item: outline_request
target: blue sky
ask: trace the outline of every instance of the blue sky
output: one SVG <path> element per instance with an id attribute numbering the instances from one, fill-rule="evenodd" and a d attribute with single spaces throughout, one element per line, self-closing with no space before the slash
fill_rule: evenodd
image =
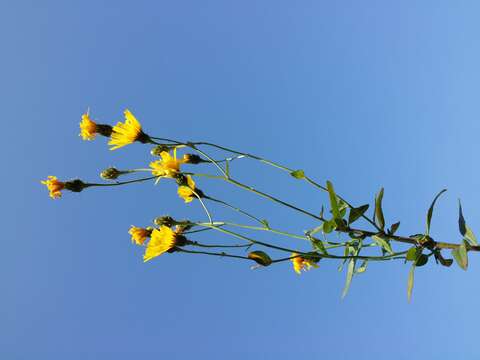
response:
<path id="1" fill-rule="evenodd" d="M 436 240 L 458 242 L 457 199 L 462 198 L 466 219 L 474 231 L 480 229 L 476 206 L 480 201 L 478 189 L 480 49 L 479 2 L 418 1 L 298 1 L 156 1 L 71 1 L 3 1 L 0 6 L 3 15 L 0 30 L 4 137 L 0 147 L 4 165 L 1 214 L 4 234 L 0 256 L 0 354 L 9 359 L 84 359 L 105 358 L 126 359 L 142 355 L 174 358 L 285 359 L 294 357 L 355 359 L 478 358 L 476 345 L 479 261 L 471 254 L 469 272 L 429 264 L 417 271 L 412 303 L 406 301 L 407 266 L 401 262 L 371 264 L 366 273 L 355 278 L 347 298 L 340 300 L 345 274 L 336 271 L 337 263 L 323 261 L 319 269 L 297 276 L 288 264 L 252 271 L 247 263 L 214 258 L 173 254 L 143 264 L 141 250 L 129 243 L 129 225 L 147 226 L 158 214 L 204 219 L 198 204 L 184 205 L 177 197 L 174 184 L 165 182 L 154 188 L 150 183 L 67 195 L 53 202 L 38 181 L 49 175 L 97 181 L 100 170 L 112 165 L 122 168 L 145 166 L 151 159 L 149 147 L 136 144 L 111 153 L 103 138 L 87 144 L 78 137 L 79 116 L 88 108 L 99 122 L 114 123 L 122 119 L 123 109 L 130 108 L 149 133 L 176 139 L 211 141 L 265 156 L 304 171 L 321 182 L 332 180 L 337 191 L 356 204 L 371 203 L 375 192 L 385 186 L 384 208 L 388 224 L 401 220 L 400 234 L 408 235 L 424 231 L 425 214 L 434 195 L 444 187 L 449 189 L 436 208 L 431 232 Z M 274 170 L 243 161 L 235 170 L 241 180 L 315 212 L 329 200 L 324 195 Z M 310 220 L 214 181 L 198 180 L 200 187 L 269 219 L 271 225 L 299 232 L 315 225 Z M 236 217 L 223 209 L 212 207 L 216 218 Z M 216 234 L 212 241 L 224 240 Z"/>

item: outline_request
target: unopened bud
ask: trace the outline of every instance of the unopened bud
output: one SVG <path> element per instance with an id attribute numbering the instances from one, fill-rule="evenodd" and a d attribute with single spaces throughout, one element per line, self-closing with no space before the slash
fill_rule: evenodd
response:
<path id="1" fill-rule="evenodd" d="M 166 145 L 160 144 L 162 145 L 158 145 L 153 148 L 152 148 L 150 152 L 152 156 L 161 156 L 162 151 L 163 152 L 167 152 L 170 150 L 168 146 Z"/>
<path id="2" fill-rule="evenodd" d="M 170 227 L 171 227 L 176 223 L 174 219 L 172 217 L 168 216 L 162 216 L 154 219 L 154 223 L 158 226 L 160 226 L 164 225 Z"/>
<path id="3" fill-rule="evenodd" d="M 248 258 L 252 259 L 253 260 L 259 264 L 263 266 L 269 266 L 272 262 L 272 260 L 269 255 L 262 251 L 253 251 L 248 254 Z"/>
<path id="4" fill-rule="evenodd" d="M 195 154 L 184 154 L 183 159 L 184 162 L 190 164 L 198 164 L 205 161 L 201 158 L 201 157 Z"/>
<path id="5" fill-rule="evenodd" d="M 105 180 L 114 180 L 118 178 L 124 172 L 120 171 L 114 167 L 111 167 L 106 169 L 101 172 L 100 177 Z"/>
<path id="6" fill-rule="evenodd" d="M 80 192 L 85 188 L 90 186 L 79 179 L 74 179 L 76 180 L 72 180 L 65 182 L 64 187 L 67 190 L 74 192 Z"/>

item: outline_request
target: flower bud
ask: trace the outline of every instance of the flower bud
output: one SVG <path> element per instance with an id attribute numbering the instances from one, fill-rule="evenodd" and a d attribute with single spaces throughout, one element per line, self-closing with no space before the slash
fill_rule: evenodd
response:
<path id="1" fill-rule="evenodd" d="M 74 192 L 80 192 L 85 188 L 90 186 L 79 179 L 74 179 L 76 180 L 72 180 L 65 182 L 64 187 L 67 190 Z"/>
<path id="2" fill-rule="evenodd" d="M 120 171 L 114 167 L 111 167 L 104 170 L 100 173 L 100 177 L 105 180 L 114 180 L 118 178 L 124 172 Z"/>
<path id="3" fill-rule="evenodd" d="M 158 226 L 160 226 L 164 225 L 168 227 L 172 227 L 176 222 L 172 217 L 168 216 L 162 216 L 154 219 L 154 223 Z"/>
<path id="4" fill-rule="evenodd" d="M 152 156 L 158 156 L 160 157 L 162 152 L 169 152 L 170 149 L 169 146 L 162 144 L 160 145 L 158 145 L 153 148 L 152 148 L 150 152 Z"/>
<path id="5" fill-rule="evenodd" d="M 201 157 L 195 154 L 184 154 L 183 157 L 183 161 L 184 163 L 193 164 L 198 164 L 205 161 L 201 158 Z"/>
<path id="6" fill-rule="evenodd" d="M 253 260 L 259 264 L 263 266 L 268 266 L 272 263 L 272 259 L 269 256 L 269 255 L 262 251 L 253 251 L 248 254 L 248 258 L 252 259 Z"/>

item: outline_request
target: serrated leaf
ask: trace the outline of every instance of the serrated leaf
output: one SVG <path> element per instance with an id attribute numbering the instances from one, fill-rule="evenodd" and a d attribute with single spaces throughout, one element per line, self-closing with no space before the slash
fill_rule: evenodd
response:
<path id="1" fill-rule="evenodd" d="M 347 275 L 345 285 L 342 294 L 341 298 L 343 299 L 347 294 L 353 277 L 355 266 L 355 259 L 350 259 L 349 262 L 347 270 Z"/>
<path id="2" fill-rule="evenodd" d="M 384 193 L 384 189 L 382 187 L 380 191 L 376 196 L 375 199 L 375 221 L 379 228 L 383 230 L 385 225 L 385 221 L 382 206 L 382 202 Z"/>
<path id="3" fill-rule="evenodd" d="M 305 177 L 304 171 L 300 169 L 293 171 L 289 174 L 293 177 L 297 179 L 304 179 Z"/>
<path id="4" fill-rule="evenodd" d="M 427 213 L 426 230 L 426 235 L 429 235 L 431 222 L 432 217 L 433 213 L 434 206 L 437 200 L 443 193 L 447 191 L 447 189 L 443 189 L 436 195 Z"/>
<path id="5" fill-rule="evenodd" d="M 368 203 L 357 208 L 351 208 L 350 211 L 349 215 L 348 224 L 351 224 L 357 220 L 368 210 L 369 206 Z"/>
<path id="6" fill-rule="evenodd" d="M 377 235 L 372 235 L 371 237 L 373 241 L 383 249 L 388 252 L 388 253 L 393 254 L 393 251 L 390 245 L 387 240 Z"/>
<path id="7" fill-rule="evenodd" d="M 333 185 L 330 181 L 327 181 L 327 188 L 329 195 L 330 202 L 332 213 L 334 219 L 341 219 L 341 217 L 338 204 L 337 197 L 334 190 Z"/>
<path id="8" fill-rule="evenodd" d="M 409 302 L 411 301 L 411 297 L 414 283 L 414 278 L 415 264 L 412 264 L 412 265 L 409 272 L 407 287 L 407 298 Z"/>
<path id="9" fill-rule="evenodd" d="M 365 272 L 368 264 L 368 260 L 363 260 L 359 268 L 357 268 L 356 273 L 359 274 Z"/>
<path id="10" fill-rule="evenodd" d="M 462 269 L 466 271 L 468 267 L 468 260 L 467 249 L 465 244 L 463 241 L 463 243 L 459 245 L 460 246 L 452 250 L 452 254 L 454 258 L 457 263 Z"/>

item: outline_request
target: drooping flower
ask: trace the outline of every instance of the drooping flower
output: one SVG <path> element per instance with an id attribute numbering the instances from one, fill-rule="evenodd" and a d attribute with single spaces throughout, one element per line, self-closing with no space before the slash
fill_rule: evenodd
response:
<path id="1" fill-rule="evenodd" d="M 148 261 L 172 249 L 176 245 L 176 241 L 178 234 L 168 227 L 163 225 L 158 229 L 154 229 L 151 234 L 151 238 L 147 245 L 143 259 L 144 259 L 144 262 Z"/>
<path id="2" fill-rule="evenodd" d="M 161 159 L 154 161 L 149 164 L 152 169 L 152 174 L 155 176 L 166 177 L 171 178 L 178 174 L 180 170 L 180 166 L 184 161 L 177 159 L 176 154 L 176 148 L 173 152 L 173 158 L 170 153 L 165 151 L 161 152 Z"/>
<path id="3" fill-rule="evenodd" d="M 83 140 L 91 140 L 95 139 L 97 132 L 97 124 L 93 121 L 90 118 L 88 112 L 82 115 L 82 119 L 80 123 L 80 136 L 81 136 Z"/>
<path id="4" fill-rule="evenodd" d="M 178 187 L 178 195 L 183 199 L 184 199 L 185 203 L 189 203 L 196 197 L 195 193 L 194 193 L 196 189 L 196 185 L 194 181 L 190 175 L 187 175 L 187 185 L 182 185 Z"/>
<path id="5" fill-rule="evenodd" d="M 294 271 L 298 274 L 301 274 L 301 270 L 305 270 L 304 271 L 308 270 L 312 267 L 318 268 L 317 264 L 311 260 L 302 257 L 297 253 L 292 253 L 291 256 L 291 260 L 293 264 Z"/>
<path id="6" fill-rule="evenodd" d="M 134 243 L 137 245 L 143 245 L 147 238 L 151 236 L 152 230 L 147 229 L 138 227 L 136 227 L 132 225 L 129 231 L 129 233 L 132 237 L 132 243 Z"/>
<path id="7" fill-rule="evenodd" d="M 141 125 L 131 112 L 128 109 L 124 111 L 125 119 L 125 123 L 119 122 L 113 127 L 109 144 L 113 146 L 109 150 L 114 150 L 137 141 L 144 143 L 150 142 L 150 138 L 142 130 Z"/>
<path id="8" fill-rule="evenodd" d="M 45 185 L 46 185 L 50 193 L 49 194 L 51 198 L 55 199 L 60 198 L 62 194 L 61 192 L 65 187 L 65 183 L 58 180 L 57 177 L 53 176 L 48 176 L 48 180 L 42 181 L 40 182 Z"/>

